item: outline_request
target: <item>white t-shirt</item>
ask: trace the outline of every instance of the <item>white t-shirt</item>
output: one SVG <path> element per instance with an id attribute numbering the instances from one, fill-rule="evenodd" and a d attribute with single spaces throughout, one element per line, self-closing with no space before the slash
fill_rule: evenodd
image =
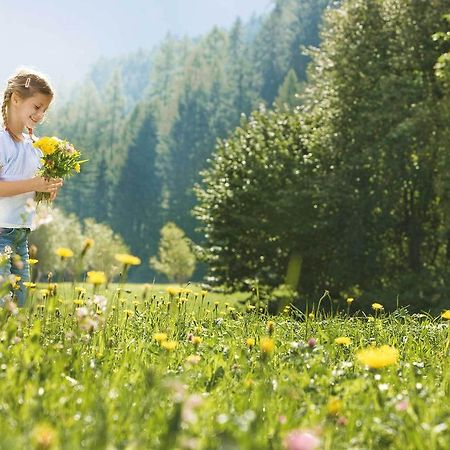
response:
<path id="1" fill-rule="evenodd" d="M 30 137 L 24 135 L 24 139 L 20 142 L 15 142 L 7 131 L 2 129 L 0 132 L 0 181 L 12 181 L 23 180 L 35 177 L 41 165 L 42 152 L 38 149 L 33 147 Z M 35 213 L 34 208 L 30 208 L 29 202 L 34 199 L 34 191 L 22 194 L 8 197 L 0 197 L 0 227 L 11 228 L 32 228 L 32 221 Z"/>

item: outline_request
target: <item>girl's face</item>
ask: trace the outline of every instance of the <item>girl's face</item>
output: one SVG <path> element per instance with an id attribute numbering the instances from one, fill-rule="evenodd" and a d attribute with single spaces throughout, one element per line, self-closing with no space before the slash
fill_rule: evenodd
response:
<path id="1" fill-rule="evenodd" d="M 40 93 L 37 93 L 30 97 L 26 98 L 22 98 L 15 93 L 13 93 L 11 100 L 12 112 L 15 116 L 15 120 L 24 127 L 33 128 L 42 121 L 49 106 L 52 100 L 52 96 Z"/>

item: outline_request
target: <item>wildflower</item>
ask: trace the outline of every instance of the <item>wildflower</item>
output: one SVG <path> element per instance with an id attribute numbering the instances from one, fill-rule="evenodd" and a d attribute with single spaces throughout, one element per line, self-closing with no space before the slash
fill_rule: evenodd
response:
<path id="1" fill-rule="evenodd" d="M 445 310 L 447 311 L 444 311 L 441 315 L 442 318 L 445 319 L 450 320 L 450 310 Z"/>
<path id="2" fill-rule="evenodd" d="M 102 312 L 105 312 L 106 310 L 107 305 L 107 301 L 106 297 L 99 295 L 95 295 L 93 301 L 96 306 L 97 304 L 98 309 Z"/>
<path id="3" fill-rule="evenodd" d="M 153 339 L 160 343 L 167 340 L 167 336 L 168 337 L 166 333 L 156 333 L 153 335 Z"/>
<path id="4" fill-rule="evenodd" d="M 134 314 L 134 312 L 133 311 L 129 309 L 125 309 L 124 312 L 125 313 L 127 318 L 128 318 Z"/>
<path id="5" fill-rule="evenodd" d="M 267 326 L 267 330 L 269 335 L 271 336 L 273 333 L 275 324 L 274 321 L 270 320 L 269 322 L 268 320 Z"/>
<path id="6" fill-rule="evenodd" d="M 384 345 L 380 347 L 370 347 L 361 350 L 355 355 L 360 363 L 372 369 L 376 369 L 385 367 L 396 363 L 399 357 L 399 353 L 397 349 L 388 345 Z"/>
<path id="7" fill-rule="evenodd" d="M 36 288 L 36 284 L 32 282 L 24 282 L 23 285 L 29 289 L 31 289 Z"/>
<path id="8" fill-rule="evenodd" d="M 56 150 L 61 140 L 55 137 L 42 137 L 33 144 L 33 146 L 40 149 L 44 154 L 44 155 L 48 155 L 53 154 Z"/>
<path id="9" fill-rule="evenodd" d="M 170 297 L 173 297 L 180 294 L 181 292 L 182 291 L 178 288 L 173 287 L 169 287 L 165 289 L 168 293 Z"/>
<path id="10" fill-rule="evenodd" d="M 192 344 L 196 346 L 200 344 L 202 342 L 202 338 L 199 336 L 193 336 L 191 340 Z"/>
<path id="11" fill-rule="evenodd" d="M 384 309 L 383 305 L 382 305 L 379 303 L 373 303 L 371 306 L 374 311 L 380 311 Z"/>
<path id="12" fill-rule="evenodd" d="M 202 290 L 200 293 L 202 297 L 202 301 L 203 300 L 205 296 L 206 296 L 208 292 L 206 290 Z"/>
<path id="13" fill-rule="evenodd" d="M 254 347 L 255 345 L 255 339 L 253 338 L 247 338 L 246 343 L 247 347 L 250 349 Z"/>
<path id="14" fill-rule="evenodd" d="M 38 263 L 38 259 L 35 259 L 32 258 L 28 259 L 29 266 L 30 265 L 36 265 Z"/>
<path id="15" fill-rule="evenodd" d="M 317 344 L 317 340 L 314 338 L 310 338 L 307 343 L 310 348 L 314 348 Z"/>
<path id="16" fill-rule="evenodd" d="M 41 289 L 39 292 L 40 295 L 44 298 L 48 296 L 50 292 L 48 289 Z"/>
<path id="17" fill-rule="evenodd" d="M 409 405 L 409 403 L 407 399 L 405 399 L 398 401 L 395 405 L 395 409 L 398 411 L 405 411 L 408 409 Z"/>
<path id="18" fill-rule="evenodd" d="M 337 415 L 342 409 L 342 401 L 337 397 L 330 397 L 327 403 L 327 410 L 330 415 Z"/>
<path id="19" fill-rule="evenodd" d="M 319 438 L 309 431 L 305 430 L 294 430 L 289 433 L 285 438 L 284 443 L 284 447 L 288 450 L 313 450 L 317 448 L 320 444 Z"/>
<path id="20" fill-rule="evenodd" d="M 261 339 L 260 344 L 260 348 L 263 355 L 269 355 L 273 352 L 274 348 L 274 343 L 272 339 L 267 337 L 265 337 Z"/>
<path id="21" fill-rule="evenodd" d="M 87 273 L 88 279 L 87 281 L 92 284 L 94 285 L 98 285 L 106 283 L 106 277 L 104 272 L 100 271 L 90 271 L 88 272 Z"/>
<path id="22" fill-rule="evenodd" d="M 315 315 L 314 316 L 314 312 L 312 312 L 308 314 L 309 319 L 314 319 Z"/>
<path id="23" fill-rule="evenodd" d="M 348 305 L 350 305 L 354 302 L 354 298 L 349 297 L 346 301 Z"/>
<path id="24" fill-rule="evenodd" d="M 166 341 L 161 342 L 161 347 L 167 350 L 168 351 L 173 351 L 178 345 L 179 344 L 175 341 L 168 341 L 164 340 Z"/>
<path id="25" fill-rule="evenodd" d="M 75 299 L 73 302 L 74 304 L 78 306 L 82 306 L 85 303 L 83 299 Z"/>
<path id="26" fill-rule="evenodd" d="M 33 430 L 31 435 L 34 448 L 38 450 L 46 450 L 57 447 L 58 443 L 57 434 L 56 430 L 48 424 L 38 424 Z"/>
<path id="27" fill-rule="evenodd" d="M 339 345 L 348 346 L 352 344 L 352 340 L 348 337 L 337 337 L 339 338 L 335 338 L 334 342 Z"/>
<path id="28" fill-rule="evenodd" d="M 115 254 L 115 259 L 125 265 L 137 265 L 141 264 L 141 260 L 137 257 L 132 255 L 126 254 Z"/>
<path id="29" fill-rule="evenodd" d="M 65 258 L 69 258 L 73 257 L 74 254 L 72 250 L 68 248 L 62 247 L 60 247 L 56 249 L 55 253 L 63 259 Z"/>

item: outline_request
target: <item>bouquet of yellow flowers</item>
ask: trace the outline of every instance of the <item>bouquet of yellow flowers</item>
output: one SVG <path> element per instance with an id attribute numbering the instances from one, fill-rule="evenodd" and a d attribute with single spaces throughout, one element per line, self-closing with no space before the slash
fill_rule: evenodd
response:
<path id="1" fill-rule="evenodd" d="M 81 154 L 70 142 L 54 137 L 42 137 L 32 144 L 43 152 L 42 166 L 38 174 L 46 179 L 57 178 L 66 178 L 75 172 L 79 174 L 81 164 L 88 160 L 81 160 Z M 36 202 L 48 201 L 50 197 L 50 193 L 37 192 L 35 198 Z"/>

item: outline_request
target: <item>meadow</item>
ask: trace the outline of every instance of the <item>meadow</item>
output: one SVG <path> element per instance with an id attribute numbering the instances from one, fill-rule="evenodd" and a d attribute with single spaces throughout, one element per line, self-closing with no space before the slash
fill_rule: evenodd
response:
<path id="1" fill-rule="evenodd" d="M 450 440 L 449 339 L 448 314 L 438 317 L 422 314 L 411 315 L 404 308 L 387 315 L 378 303 L 369 316 L 358 311 L 357 299 L 342 299 L 340 308 L 332 314 L 317 305 L 304 312 L 288 305 L 279 316 L 270 316 L 263 305 L 241 304 L 236 297 L 202 291 L 196 286 L 185 289 L 176 286 L 150 285 L 110 285 L 107 290 L 95 279 L 94 284 L 30 285 L 29 305 L 19 309 L 9 301 L 0 311 L 0 449 L 273 449 L 307 450 L 312 449 L 446 449 Z"/>

